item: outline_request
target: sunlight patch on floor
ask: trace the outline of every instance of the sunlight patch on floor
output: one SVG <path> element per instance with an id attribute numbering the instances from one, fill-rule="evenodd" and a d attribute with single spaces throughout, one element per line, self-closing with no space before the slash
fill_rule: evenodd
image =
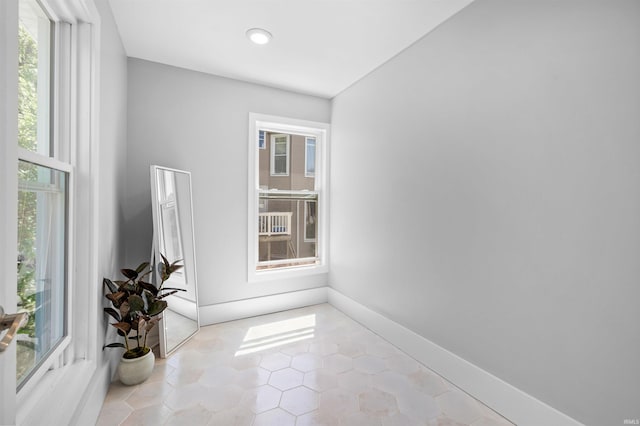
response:
<path id="1" fill-rule="evenodd" d="M 252 327 L 247 332 L 242 343 L 235 354 L 235 356 L 239 356 L 257 352 L 299 341 L 313 338 L 316 324 L 316 319 L 315 314 L 293 318 Z"/>

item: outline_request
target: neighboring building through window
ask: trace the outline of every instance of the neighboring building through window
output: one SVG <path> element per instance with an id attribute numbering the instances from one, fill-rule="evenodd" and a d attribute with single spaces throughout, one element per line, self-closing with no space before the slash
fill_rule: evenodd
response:
<path id="1" fill-rule="evenodd" d="M 265 150 L 256 149 L 256 139 L 252 139 L 250 165 L 253 175 L 250 179 L 250 188 L 249 270 L 250 278 L 260 276 L 260 272 L 271 272 L 303 267 L 319 270 L 326 269 L 326 235 L 322 233 L 326 225 L 326 207 L 324 203 L 327 198 L 326 172 L 322 153 L 323 143 L 327 143 L 327 127 L 309 127 L 288 125 L 285 118 L 279 122 L 263 122 L 256 120 L 252 122 L 255 127 L 251 134 L 258 139 L 263 131 L 270 143 Z"/>

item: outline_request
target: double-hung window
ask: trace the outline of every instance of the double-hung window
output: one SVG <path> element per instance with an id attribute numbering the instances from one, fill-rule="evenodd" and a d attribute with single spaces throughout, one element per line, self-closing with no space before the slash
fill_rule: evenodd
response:
<path id="1" fill-rule="evenodd" d="M 63 114 L 57 104 L 61 70 L 51 65 L 57 61 L 55 45 L 60 45 L 60 31 L 35 0 L 20 0 L 19 8 L 18 96 L 18 171 L 17 309 L 29 315 L 29 320 L 17 333 L 17 363 L 16 374 L 17 386 L 20 390 L 54 352 L 68 344 L 68 267 L 69 239 L 68 224 L 70 197 L 70 185 L 73 171 L 68 156 L 68 135 L 55 131 L 56 118 L 60 125 Z"/>
<path id="2" fill-rule="evenodd" d="M 328 263 L 327 238 L 328 187 L 327 158 L 329 138 L 329 128 L 328 124 L 255 114 L 250 114 L 249 197 L 249 208 L 248 273 L 250 281 L 267 279 L 284 274 L 293 275 L 326 272 Z M 263 133 L 270 142 L 265 149 L 261 149 L 261 137 Z"/>
<path id="3" fill-rule="evenodd" d="M 94 29 L 90 23 L 96 20 L 98 14 L 89 2 L 33 0 L 2 0 L 0 7 L 0 22 L 3 32 L 0 48 L 0 130 L 2 137 L 0 148 L 0 224 L 2 271 L 0 278 L 0 303 L 7 313 L 26 312 L 29 319 L 17 332 L 11 345 L 0 357 L 0 423 L 40 424 L 68 422 L 95 369 L 95 338 L 97 311 L 97 277 L 93 255 L 94 216 L 93 198 L 96 188 L 91 167 L 93 118 L 92 109 Z"/>

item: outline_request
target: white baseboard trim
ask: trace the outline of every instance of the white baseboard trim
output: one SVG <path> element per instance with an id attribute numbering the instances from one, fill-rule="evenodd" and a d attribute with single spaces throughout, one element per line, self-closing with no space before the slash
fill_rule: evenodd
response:
<path id="1" fill-rule="evenodd" d="M 328 301 L 327 291 L 329 287 L 321 287 L 310 289 L 297 291 L 265 296 L 204 306 L 199 307 L 200 322 L 202 326 L 224 322 L 261 315 L 318 304 L 325 303 Z"/>
<path id="2" fill-rule="evenodd" d="M 328 288 L 328 302 L 336 308 L 382 337 L 409 355 L 514 423 L 520 426 L 538 426 L 543 425 L 566 426 L 582 426 L 581 423 L 475 365 L 465 360 L 401 325 L 347 297 L 332 288 Z"/>

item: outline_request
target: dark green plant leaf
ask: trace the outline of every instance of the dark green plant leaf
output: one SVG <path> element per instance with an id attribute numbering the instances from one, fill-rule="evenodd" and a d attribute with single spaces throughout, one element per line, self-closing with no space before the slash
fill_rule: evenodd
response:
<path id="1" fill-rule="evenodd" d="M 131 326 L 129 323 L 123 322 L 119 322 L 111 324 L 113 326 L 124 333 L 125 333 L 125 336 L 131 330 Z"/>
<path id="2" fill-rule="evenodd" d="M 103 286 L 107 286 L 111 292 L 112 293 L 114 293 L 118 291 L 118 286 L 115 285 L 111 280 L 107 278 L 103 278 Z"/>
<path id="3" fill-rule="evenodd" d="M 149 266 L 149 262 L 143 262 L 135 270 L 137 274 L 139 274 L 145 269 Z"/>
<path id="4" fill-rule="evenodd" d="M 108 308 L 104 308 L 104 311 L 111 316 L 117 321 L 120 322 L 121 320 L 120 314 L 115 310 L 112 308 L 106 307 Z"/>
<path id="5" fill-rule="evenodd" d="M 133 294 L 128 297 L 127 301 L 129 304 L 131 313 L 132 312 L 136 312 L 144 310 L 144 302 L 141 296 L 137 295 L 138 294 Z"/>
<path id="6" fill-rule="evenodd" d="M 159 322 L 160 318 L 156 316 L 155 318 L 148 320 L 145 328 L 146 332 L 148 332 Z"/>
<path id="7" fill-rule="evenodd" d="M 126 320 L 128 313 L 129 315 L 130 310 L 130 306 L 128 302 L 126 301 L 122 303 L 119 308 L 121 316 L 122 316 L 122 320 Z M 123 321 L 126 322 L 128 321 Z"/>
<path id="8" fill-rule="evenodd" d="M 111 301 L 113 303 L 114 307 L 119 308 L 121 304 L 125 299 L 126 297 L 126 293 L 122 291 L 119 291 L 115 293 L 106 294 L 105 297 Z"/>
<path id="9" fill-rule="evenodd" d="M 169 273 L 172 273 L 184 267 L 184 265 L 178 265 L 178 263 L 182 262 L 182 259 L 178 260 L 177 260 L 169 265 L 168 269 Z"/>
<path id="10" fill-rule="evenodd" d="M 171 265 L 170 263 L 164 255 L 160 254 L 163 262 L 160 269 L 161 273 L 162 281 L 166 281 L 170 277 L 171 273 L 170 268 L 171 270 Z"/>
<path id="11" fill-rule="evenodd" d="M 138 276 L 138 279 L 141 279 L 145 277 L 153 272 L 152 269 L 150 269 L 143 274 Z"/>
<path id="12" fill-rule="evenodd" d="M 166 297 L 176 293 L 180 290 L 174 290 L 163 294 L 161 296 L 157 297 L 158 300 L 166 298 Z"/>
<path id="13" fill-rule="evenodd" d="M 112 344 L 105 345 L 104 344 L 103 349 L 105 348 L 109 348 L 118 347 L 125 348 L 125 345 L 122 343 L 110 343 Z"/>
<path id="14" fill-rule="evenodd" d="M 138 272 L 134 270 L 130 269 L 121 269 L 121 273 L 126 277 L 131 280 L 135 280 L 137 278 L 138 274 Z"/>
<path id="15" fill-rule="evenodd" d="M 138 284 L 144 289 L 152 293 L 155 297 L 156 294 L 157 296 L 158 290 L 153 284 L 142 281 L 139 281 Z"/>
<path id="16" fill-rule="evenodd" d="M 166 281 L 168 278 L 168 277 L 165 265 L 162 263 L 158 263 L 157 267 L 158 273 L 160 277 L 162 282 Z"/>
<path id="17" fill-rule="evenodd" d="M 126 292 L 129 293 L 136 293 L 137 287 L 136 285 L 130 282 L 125 284 L 121 287 L 121 290 Z"/>
<path id="18" fill-rule="evenodd" d="M 178 288 L 166 287 L 164 287 L 160 290 L 165 291 L 171 290 L 182 291 L 186 291 L 186 289 Z"/>
<path id="19" fill-rule="evenodd" d="M 150 303 L 147 314 L 150 316 L 154 316 L 159 314 L 166 309 L 167 305 L 167 302 L 163 300 L 154 300 L 154 301 Z"/>
<path id="20" fill-rule="evenodd" d="M 184 267 L 183 265 L 171 265 L 168 269 L 169 273 L 173 273 L 180 269 Z"/>

